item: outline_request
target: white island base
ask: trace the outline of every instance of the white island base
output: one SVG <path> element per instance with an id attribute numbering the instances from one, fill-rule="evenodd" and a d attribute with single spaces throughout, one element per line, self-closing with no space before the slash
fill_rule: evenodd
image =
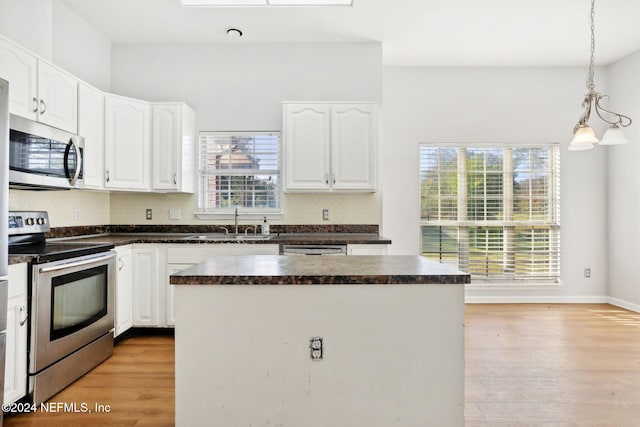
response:
<path id="1" fill-rule="evenodd" d="M 464 297 L 462 284 L 322 285 L 180 285 L 175 288 L 176 342 L 176 427 L 212 426 L 327 427 L 391 427 L 464 426 Z M 313 336 L 323 338 L 323 359 L 318 361 L 311 360 L 310 340 Z"/>

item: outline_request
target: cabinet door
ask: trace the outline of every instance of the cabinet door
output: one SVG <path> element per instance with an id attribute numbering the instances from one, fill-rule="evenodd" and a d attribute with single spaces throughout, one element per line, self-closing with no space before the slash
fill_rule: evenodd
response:
<path id="1" fill-rule="evenodd" d="M 153 178 L 153 183 L 152 188 L 155 190 L 178 190 L 178 161 L 180 160 L 181 148 L 181 110 L 179 106 L 175 105 L 153 105 L 153 170 L 152 174 Z"/>
<path id="2" fill-rule="evenodd" d="M 285 190 L 301 191 L 308 190 L 330 190 L 330 130 L 331 108 L 330 104 L 284 104 L 284 122 Z"/>
<path id="3" fill-rule="evenodd" d="M 78 100 L 78 81 L 72 76 L 57 68 L 52 65 L 42 61 L 38 61 L 38 82 L 39 110 L 39 121 L 48 125 L 68 131 L 72 133 L 77 133 L 77 126 L 78 114 L 77 110 Z"/>
<path id="4" fill-rule="evenodd" d="M 374 191 L 376 186 L 376 174 L 377 116 L 377 107 L 373 104 L 334 104 L 332 110 L 332 147 L 332 187 L 336 190 L 349 190 Z"/>
<path id="5" fill-rule="evenodd" d="M 84 164 L 83 170 L 84 184 L 86 188 L 97 189 L 104 189 L 104 94 L 100 91 L 84 83 L 80 83 L 78 94 L 78 133 L 84 137 L 84 154 L 83 158 Z"/>
<path id="6" fill-rule="evenodd" d="M 27 391 L 27 333 L 28 329 L 27 280 L 27 263 L 9 265 L 9 282 L 7 312 L 6 353 L 5 359 L 4 404 L 12 403 L 25 396 Z"/>
<path id="7" fill-rule="evenodd" d="M 37 59 L 29 53 L 5 41 L 0 39 L 0 77 L 10 82 L 10 113 L 33 120 L 37 120 L 37 112 L 39 108 L 37 94 Z"/>
<path id="8" fill-rule="evenodd" d="M 117 255 L 117 267 L 118 269 L 117 276 L 115 314 L 115 336 L 119 335 L 133 326 L 133 257 L 131 249 L 116 249 Z"/>
<path id="9" fill-rule="evenodd" d="M 105 99 L 105 187 L 120 190 L 148 191 L 150 187 L 151 137 L 151 123 L 150 106 L 147 102 L 107 95 Z"/>
<path id="10" fill-rule="evenodd" d="M 137 248 L 133 250 L 133 326 L 159 326 L 159 314 L 160 304 L 158 292 L 158 283 L 156 253 L 155 248 Z"/>

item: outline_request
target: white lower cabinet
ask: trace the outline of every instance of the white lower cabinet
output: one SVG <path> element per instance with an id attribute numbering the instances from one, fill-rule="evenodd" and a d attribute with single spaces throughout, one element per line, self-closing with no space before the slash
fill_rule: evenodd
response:
<path id="1" fill-rule="evenodd" d="M 115 331 L 114 336 L 118 336 L 133 326 L 133 256 L 131 246 L 116 247 L 117 261 L 117 276 L 115 302 Z"/>
<path id="2" fill-rule="evenodd" d="M 161 314 L 165 312 L 160 308 L 165 299 L 162 295 L 159 289 L 159 283 L 161 276 L 158 271 L 159 259 L 159 253 L 163 250 L 155 245 L 144 245 L 140 246 L 135 246 L 133 250 L 133 326 L 144 327 L 157 327 L 162 326 Z"/>
<path id="3" fill-rule="evenodd" d="M 9 265 L 9 279 L 7 313 L 7 323 L 4 390 L 4 404 L 10 404 L 25 396 L 27 391 L 27 337 L 28 325 L 27 284 L 28 278 L 27 263 Z"/>
<path id="4" fill-rule="evenodd" d="M 347 255 L 387 255 L 387 244 L 348 244 L 347 247 Z"/>

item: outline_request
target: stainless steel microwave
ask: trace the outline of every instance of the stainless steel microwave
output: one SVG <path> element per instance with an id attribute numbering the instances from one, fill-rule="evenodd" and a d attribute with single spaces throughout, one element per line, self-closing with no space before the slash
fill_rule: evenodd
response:
<path id="1" fill-rule="evenodd" d="M 9 188 L 39 190 L 83 188 L 83 164 L 84 138 L 74 134 L 17 116 L 11 114 L 10 119 L 9 157 Z"/>

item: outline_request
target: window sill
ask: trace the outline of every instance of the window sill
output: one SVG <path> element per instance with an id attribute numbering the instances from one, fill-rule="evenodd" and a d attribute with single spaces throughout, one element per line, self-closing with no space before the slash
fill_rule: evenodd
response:
<path id="1" fill-rule="evenodd" d="M 521 290 L 544 289 L 558 289 L 564 286 L 562 282 L 551 283 L 547 282 L 477 282 L 473 283 L 473 279 L 471 284 L 465 285 L 465 290 L 505 290 L 507 289 L 512 290 L 516 289 Z"/>

